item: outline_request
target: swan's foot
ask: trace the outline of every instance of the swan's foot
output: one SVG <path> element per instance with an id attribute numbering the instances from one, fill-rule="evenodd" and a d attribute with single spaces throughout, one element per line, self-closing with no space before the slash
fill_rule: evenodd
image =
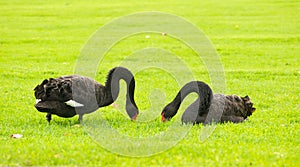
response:
<path id="1" fill-rule="evenodd" d="M 46 119 L 49 123 L 49 125 L 52 118 L 50 117 L 52 117 L 51 113 L 47 113 L 46 118 Z"/>

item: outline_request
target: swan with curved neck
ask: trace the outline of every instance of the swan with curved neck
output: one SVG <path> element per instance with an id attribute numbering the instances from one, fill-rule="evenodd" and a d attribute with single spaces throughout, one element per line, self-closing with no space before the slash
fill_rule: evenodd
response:
<path id="1" fill-rule="evenodd" d="M 78 114 L 79 116 L 79 120 L 81 121 L 84 114 L 87 114 L 93 112 L 101 107 L 107 106 L 111 104 L 117 99 L 119 92 L 119 81 L 123 79 L 127 83 L 126 104 L 126 110 L 131 120 L 135 120 L 139 113 L 138 108 L 135 102 L 134 98 L 135 82 L 133 74 L 127 69 L 123 67 L 115 67 L 109 71 L 106 82 L 104 86 L 92 79 L 87 77 L 76 75 L 63 76 L 55 79 L 54 78 L 46 79 L 39 85 L 34 88 L 36 101 L 35 107 L 38 111 L 47 113 L 46 119 L 50 122 L 52 114 L 67 118 L 72 117 Z"/>
<path id="2" fill-rule="evenodd" d="M 171 118 L 175 116 L 182 102 L 187 95 L 193 92 L 198 94 L 198 97 L 195 102 L 194 102 L 186 109 L 192 111 L 190 118 L 188 118 L 184 121 L 190 122 L 194 122 L 196 120 L 196 116 L 203 113 L 207 112 L 208 109 L 210 105 L 212 97 L 213 97 L 213 93 L 210 87 L 205 83 L 201 81 L 191 81 L 182 87 L 176 96 L 173 101 L 172 101 L 167 105 L 164 108 L 161 114 L 162 116 L 162 121 L 170 120 Z"/>
<path id="3" fill-rule="evenodd" d="M 248 96 L 242 97 L 235 95 L 230 95 L 214 94 L 209 86 L 203 82 L 199 81 L 193 81 L 188 83 L 184 86 L 180 90 L 174 100 L 164 107 L 162 114 L 162 121 L 170 120 L 171 118 L 175 116 L 181 104 L 181 103 L 188 94 L 194 92 L 198 94 L 198 99 L 188 107 L 183 114 L 181 119 L 183 123 L 203 123 L 205 124 L 215 122 L 230 122 L 237 123 L 242 122 L 256 110 L 253 106 L 253 104 Z"/>

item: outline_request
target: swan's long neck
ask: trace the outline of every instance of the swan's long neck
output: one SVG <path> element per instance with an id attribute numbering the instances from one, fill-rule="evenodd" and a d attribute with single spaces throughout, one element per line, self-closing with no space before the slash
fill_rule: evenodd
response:
<path id="1" fill-rule="evenodd" d="M 126 83 L 127 85 L 126 102 L 126 110 L 128 114 L 131 118 L 135 116 L 138 112 L 138 109 L 134 99 L 135 82 L 133 74 L 128 70 L 125 68 L 121 67 L 118 67 L 111 69 L 107 77 L 107 80 L 105 84 L 105 98 L 104 102 L 109 105 L 110 104 L 114 102 L 117 98 L 119 94 L 120 85 L 119 82 L 122 78 Z"/>
<path id="2" fill-rule="evenodd" d="M 172 117 L 176 114 L 182 102 L 186 97 L 188 95 L 193 92 L 198 94 L 198 96 L 197 100 L 192 104 L 196 105 L 197 102 L 198 110 L 197 108 L 198 111 L 206 109 L 210 106 L 210 103 L 212 99 L 213 95 L 211 88 L 205 83 L 200 81 L 191 81 L 182 87 L 172 102 L 169 103 L 168 106 L 172 106 L 174 107 L 172 113 L 169 114 L 173 116 Z"/>

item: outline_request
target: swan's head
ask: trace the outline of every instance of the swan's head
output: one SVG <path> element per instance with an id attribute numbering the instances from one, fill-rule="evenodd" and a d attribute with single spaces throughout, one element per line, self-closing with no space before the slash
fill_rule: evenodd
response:
<path id="1" fill-rule="evenodd" d="M 132 101 L 128 98 L 127 97 L 126 104 L 126 111 L 131 120 L 134 121 L 137 119 L 139 112 L 138 108 L 134 101 Z"/>
<path id="2" fill-rule="evenodd" d="M 162 118 L 162 120 L 161 118 L 162 122 L 168 121 L 172 119 L 171 118 L 175 116 L 178 110 L 178 108 L 179 107 L 175 106 L 172 102 L 170 103 L 166 106 L 164 108 L 161 114 Z"/>

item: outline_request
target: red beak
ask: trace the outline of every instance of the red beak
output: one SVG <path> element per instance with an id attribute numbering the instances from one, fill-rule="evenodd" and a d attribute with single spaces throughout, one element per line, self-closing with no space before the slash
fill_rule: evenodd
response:
<path id="1" fill-rule="evenodd" d="M 137 118 L 138 114 L 135 115 L 135 116 L 130 119 L 133 121 L 135 121 Z"/>
<path id="2" fill-rule="evenodd" d="M 166 118 L 165 120 L 164 113 L 161 114 L 162 118 L 161 121 L 164 122 L 165 122 Z"/>

